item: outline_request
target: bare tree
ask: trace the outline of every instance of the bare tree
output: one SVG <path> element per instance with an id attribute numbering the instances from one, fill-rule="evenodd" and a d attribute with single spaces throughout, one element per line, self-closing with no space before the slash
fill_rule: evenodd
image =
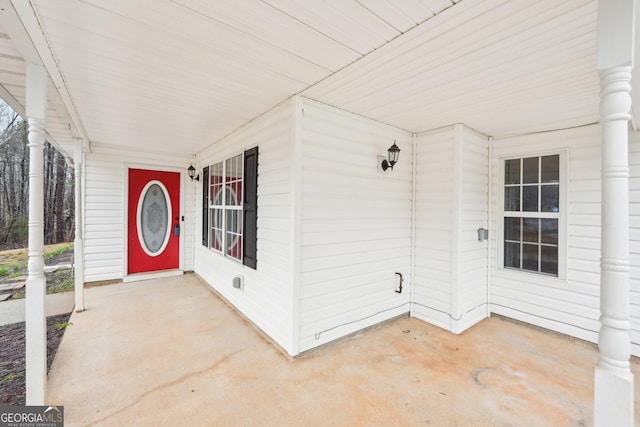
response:
<path id="1" fill-rule="evenodd" d="M 29 169 L 28 124 L 6 104 L 0 102 L 0 248 L 17 247 L 26 246 L 28 227 L 28 177 Z M 71 240 L 73 236 L 73 219 L 70 215 L 74 204 L 73 177 L 73 168 L 68 167 L 66 160 L 48 141 L 44 149 L 44 171 L 45 243 L 54 243 Z"/>

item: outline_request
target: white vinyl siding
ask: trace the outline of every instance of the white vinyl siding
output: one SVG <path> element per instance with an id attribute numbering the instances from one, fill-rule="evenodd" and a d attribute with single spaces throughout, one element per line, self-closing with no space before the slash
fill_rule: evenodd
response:
<path id="1" fill-rule="evenodd" d="M 453 267 L 451 262 L 453 249 L 452 231 L 453 223 L 451 217 L 453 206 L 453 161 L 454 157 L 453 140 L 453 127 L 419 134 L 416 140 L 416 184 L 415 271 L 413 316 L 448 330 L 450 329 L 450 313 L 452 293 L 452 281 Z"/>
<path id="2" fill-rule="evenodd" d="M 303 104 L 301 146 L 301 248 L 300 271 L 300 350 L 304 351 L 353 332 L 409 311 L 410 282 L 412 162 L 412 138 L 408 132 L 354 115 L 319 103 L 305 100 Z M 385 154 L 395 139 L 401 150 L 399 161 L 392 172 L 378 173 L 377 157 Z M 399 282 L 396 272 L 401 272 L 406 280 L 403 294 L 396 293 Z"/>
<path id="3" fill-rule="evenodd" d="M 140 168 L 159 169 L 168 168 L 168 170 L 185 171 L 191 160 L 191 156 L 176 153 L 170 154 L 164 153 L 142 152 L 126 147 L 116 147 L 93 143 L 91 152 L 86 154 L 84 185 L 84 243 L 85 253 L 84 262 L 85 282 L 121 279 L 125 273 L 126 201 L 127 190 L 126 183 L 127 170 L 129 166 Z M 182 245 L 182 266 L 184 270 L 192 270 L 193 229 L 192 194 L 188 185 L 183 182 L 181 186 L 182 207 L 186 222 L 181 223 Z"/>
<path id="4" fill-rule="evenodd" d="M 461 332 L 487 316 L 487 241 L 478 241 L 478 228 L 487 228 L 488 214 L 488 138 L 460 125 L 417 135 L 415 274 L 413 316 L 456 333 Z"/>
<path id="5" fill-rule="evenodd" d="M 294 354 L 292 338 L 293 307 L 293 293 L 291 281 L 291 188 L 292 134 L 293 124 L 291 103 L 287 102 L 266 113 L 197 155 L 197 168 L 200 172 L 204 166 L 227 160 L 249 148 L 259 147 L 258 165 L 257 242 L 257 266 L 255 270 L 245 266 L 229 257 L 224 257 L 202 245 L 199 238 L 195 248 L 195 259 L 194 270 L 214 289 L 270 337 L 289 354 Z M 232 288 L 232 279 L 238 275 L 244 276 L 244 291 Z M 198 206 L 202 205 L 202 181 L 195 192 L 199 195 Z M 201 224 L 201 209 L 198 209 L 196 223 Z"/>
<path id="6" fill-rule="evenodd" d="M 559 252 L 566 250 L 566 278 L 560 278 L 520 271 L 502 269 L 498 257 L 500 241 L 498 233 L 492 233 L 492 250 L 491 307 L 492 312 L 503 315 L 594 342 L 597 340 L 599 309 L 600 206 L 600 129 L 596 125 L 577 129 L 551 132 L 494 140 L 492 163 L 492 190 L 493 194 L 492 215 L 493 222 L 490 229 L 498 230 L 500 226 L 500 205 L 502 198 L 498 195 L 505 190 L 499 169 L 504 167 L 503 158 L 532 154 L 566 152 L 566 243 Z"/>
<path id="7" fill-rule="evenodd" d="M 292 356 L 411 310 L 414 316 L 458 334 L 485 317 L 489 311 L 594 342 L 599 329 L 600 185 L 600 126 L 493 140 L 490 148 L 488 138 L 460 125 L 416 135 L 415 277 L 411 277 L 412 140 L 410 133 L 299 97 L 270 111 L 197 155 L 197 169 L 230 158 L 248 148 L 259 146 L 257 270 L 253 270 L 207 249 L 193 236 L 193 193 L 201 197 L 203 183 L 183 182 L 184 214 L 184 270 L 192 269 Z M 566 276 L 560 278 L 503 269 L 499 263 L 501 192 L 505 191 L 500 171 L 503 158 L 562 152 L 566 154 Z M 87 282 L 122 278 L 124 270 L 126 183 L 126 167 L 173 168 L 184 171 L 193 160 L 192 156 L 143 153 L 127 148 L 113 149 L 96 143 L 86 159 L 85 192 L 85 274 Z M 640 356 L 640 133 L 630 133 L 630 235 L 631 337 L 633 354 Z M 378 173 L 377 156 L 383 155 L 395 139 L 402 150 L 394 171 Z M 231 282 L 236 275 L 244 275 L 244 291 L 232 288 Z M 489 228 L 489 241 L 477 241 L 477 228 Z M 397 294 L 398 272 L 404 275 L 404 293 Z M 487 293 L 487 256 L 491 287 Z M 414 283 L 414 301 L 410 302 L 410 283 Z M 196 225 L 202 209 L 196 209 Z"/>
<path id="8" fill-rule="evenodd" d="M 487 316 L 488 280 L 488 241 L 478 241 L 478 228 L 488 228 L 489 162 L 489 142 L 488 137 L 477 133 L 467 127 L 463 127 L 461 183 L 462 182 L 460 207 L 461 211 L 460 234 L 459 232 L 460 245 L 459 266 L 460 270 L 458 278 L 460 287 L 459 312 L 460 321 L 457 330 L 461 332 Z"/>

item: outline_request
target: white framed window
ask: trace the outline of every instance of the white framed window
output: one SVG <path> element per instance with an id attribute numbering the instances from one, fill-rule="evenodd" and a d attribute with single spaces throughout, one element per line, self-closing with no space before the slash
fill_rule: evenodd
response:
<path id="1" fill-rule="evenodd" d="M 505 269 L 523 271 L 565 278 L 566 241 L 565 237 L 566 199 L 566 154 L 562 152 L 553 153 L 500 159 L 501 171 L 501 185 L 502 191 L 500 216 L 501 224 L 500 265 Z"/>
<path id="2" fill-rule="evenodd" d="M 240 262 L 250 268 L 257 269 L 257 233 L 258 229 L 257 218 L 258 188 L 258 147 L 254 147 L 233 157 L 203 168 L 202 207 L 202 245 Z"/>
<path id="3" fill-rule="evenodd" d="M 209 175 L 209 207 L 210 229 L 209 242 L 210 248 L 236 260 L 242 261 L 243 246 L 243 155 L 239 154 L 227 160 L 211 165 Z"/>

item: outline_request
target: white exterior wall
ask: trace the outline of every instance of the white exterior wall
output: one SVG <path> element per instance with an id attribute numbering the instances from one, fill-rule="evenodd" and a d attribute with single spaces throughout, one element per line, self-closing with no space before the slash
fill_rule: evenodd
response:
<path id="1" fill-rule="evenodd" d="M 191 156 L 178 153 L 169 154 L 165 153 L 141 152 L 131 148 L 109 146 L 93 143 L 91 152 L 85 154 L 84 199 L 84 264 L 85 282 L 108 280 L 123 278 L 126 273 L 126 237 L 127 171 L 129 167 L 168 170 L 181 172 L 181 203 L 182 213 L 185 217 L 185 222 L 181 224 L 181 265 L 184 270 L 192 270 L 193 215 L 191 211 L 193 204 L 191 183 L 186 174 L 186 170 L 191 161 Z"/>
<path id="2" fill-rule="evenodd" d="M 453 223 L 452 219 L 454 182 L 453 176 L 454 149 L 453 144 L 453 126 L 420 134 L 416 137 L 416 192 L 415 263 L 414 300 L 412 306 L 412 316 L 451 331 L 451 320 L 450 313 L 452 297 L 452 283 Z"/>
<path id="3" fill-rule="evenodd" d="M 410 133 L 305 99 L 296 99 L 274 109 L 198 155 L 197 168 L 225 159 L 259 145 L 258 212 L 258 270 L 254 270 L 203 247 L 200 242 L 200 222 L 202 182 L 194 186 L 184 172 L 192 160 L 192 155 L 151 153 L 94 144 L 92 152 L 86 155 L 85 192 L 85 281 L 120 279 L 125 274 L 126 186 L 127 167 L 182 171 L 183 241 L 183 270 L 193 269 L 292 356 L 408 311 L 416 317 L 458 334 L 486 316 L 489 296 L 490 311 L 596 343 L 599 326 L 600 184 L 600 131 L 598 126 L 494 140 L 491 145 L 491 224 L 488 225 L 489 139 L 461 125 L 423 133 L 416 137 L 415 279 L 411 277 L 412 144 Z M 560 278 L 497 268 L 500 242 L 501 158 L 565 151 L 566 155 L 566 277 Z M 630 133 L 631 338 L 633 355 L 640 355 L 640 133 Z M 396 170 L 382 174 L 377 171 L 377 156 L 384 155 L 395 139 L 402 150 Z M 239 273 L 245 276 L 245 291 L 233 290 L 230 280 Z M 490 228 L 490 242 L 477 241 L 477 228 Z M 397 271 L 405 275 L 404 292 L 397 295 Z M 487 253 L 489 246 L 491 292 L 487 293 Z M 409 285 L 414 282 L 412 305 Z"/>
<path id="4" fill-rule="evenodd" d="M 478 242 L 477 228 L 488 228 L 488 138 L 461 125 L 457 125 L 417 135 L 417 142 L 415 268 L 416 275 L 412 316 L 416 317 L 456 333 L 460 333 L 487 316 L 487 241 Z"/>
<path id="5" fill-rule="evenodd" d="M 289 101 L 262 116 L 197 155 L 197 171 L 202 176 L 202 168 L 242 153 L 247 149 L 258 146 L 258 198 L 257 269 L 252 269 L 207 248 L 201 244 L 201 232 L 202 182 L 198 183 L 196 197 L 196 228 L 194 269 L 206 282 L 291 355 L 295 354 L 292 335 L 293 309 L 293 290 L 291 272 L 292 253 L 290 240 L 292 235 L 291 188 L 293 125 L 293 106 Z M 232 288 L 232 278 L 240 274 L 244 276 L 244 291 Z"/>
<path id="6" fill-rule="evenodd" d="M 460 213 L 458 275 L 460 293 L 459 302 L 459 311 L 456 316 L 461 320 L 454 323 L 454 332 L 459 333 L 488 316 L 488 241 L 478 241 L 478 228 L 488 228 L 489 164 L 489 140 L 487 136 L 479 134 L 468 128 L 462 127 L 462 138 L 460 177 L 461 186 L 460 193 Z"/>
<path id="7" fill-rule="evenodd" d="M 495 140 L 492 145 L 492 189 L 493 193 L 491 235 L 491 311 L 506 316 L 593 342 L 597 341 L 599 311 L 600 207 L 601 136 L 599 126 L 594 125 L 577 129 L 552 132 Z M 510 156 L 519 157 L 563 150 L 567 153 L 566 190 L 567 201 L 565 209 L 566 239 L 566 278 L 562 279 L 534 273 L 499 268 L 498 257 L 500 242 L 499 205 L 503 188 L 500 171 L 503 166 L 499 159 Z"/>
<path id="8" fill-rule="evenodd" d="M 301 133 L 301 166 L 300 301 L 300 351 L 304 351 L 366 327 L 408 312 L 410 308 L 410 281 L 412 170 L 412 138 L 411 133 L 305 99 Z M 385 155 L 395 139 L 401 150 L 400 159 L 394 170 L 379 174 L 377 167 L 377 156 Z M 396 293 L 399 281 L 395 272 L 401 272 L 405 278 L 403 294 Z"/>

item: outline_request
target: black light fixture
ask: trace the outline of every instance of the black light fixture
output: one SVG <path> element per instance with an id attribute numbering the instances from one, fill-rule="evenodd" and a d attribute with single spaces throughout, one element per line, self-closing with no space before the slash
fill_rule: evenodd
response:
<path id="1" fill-rule="evenodd" d="M 193 166 L 194 165 L 190 165 L 188 169 L 188 175 L 191 179 L 192 181 L 194 180 L 199 181 L 199 175 L 197 175 L 195 174 L 196 170 Z"/>
<path id="2" fill-rule="evenodd" d="M 397 162 L 399 157 L 400 151 L 399 147 L 397 146 L 395 140 L 394 143 L 388 150 L 388 159 L 383 160 L 381 166 L 383 171 L 386 171 L 390 167 L 392 171 L 394 166 Z"/>

